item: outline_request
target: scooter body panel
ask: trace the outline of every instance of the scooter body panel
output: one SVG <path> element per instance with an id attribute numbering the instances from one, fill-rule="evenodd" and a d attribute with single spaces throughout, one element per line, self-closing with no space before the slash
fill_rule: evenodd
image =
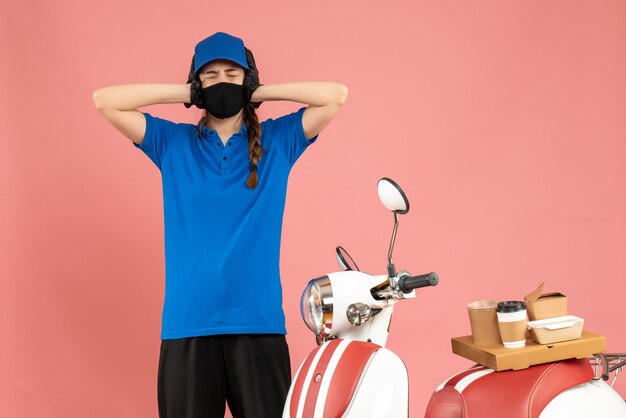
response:
<path id="1" fill-rule="evenodd" d="M 573 387 L 562 392 L 551 401 L 542 412 L 539 418 L 587 418 L 592 417 L 615 418 L 626 418 L 626 402 L 620 397 L 618 393 L 602 380 L 592 380 L 592 381 Z"/>
<path id="2" fill-rule="evenodd" d="M 366 273 L 351 271 L 332 273 L 327 275 L 331 283 L 333 295 L 333 318 L 329 338 L 340 338 L 358 341 L 369 341 L 384 347 L 387 341 L 389 324 L 393 310 L 394 301 L 376 300 L 371 296 L 371 289 L 385 280 L 387 276 L 372 276 Z M 373 308 L 379 308 L 383 310 L 361 326 L 355 326 L 349 323 L 346 314 L 347 307 L 356 302 L 365 304 Z"/>
<path id="3" fill-rule="evenodd" d="M 376 352 L 362 377 L 356 392 L 344 418 L 362 418 L 366 417 L 389 418 L 408 418 L 408 373 L 405 365 L 397 355 L 386 349 L 382 349 Z"/>
<path id="4" fill-rule="evenodd" d="M 314 350 L 302 364 L 292 382 L 283 413 L 283 418 L 325 418 L 329 417 L 360 418 L 367 416 L 397 418 L 406 417 L 408 412 L 408 376 L 406 368 L 400 358 L 389 350 L 372 343 L 337 339 L 326 343 Z"/>

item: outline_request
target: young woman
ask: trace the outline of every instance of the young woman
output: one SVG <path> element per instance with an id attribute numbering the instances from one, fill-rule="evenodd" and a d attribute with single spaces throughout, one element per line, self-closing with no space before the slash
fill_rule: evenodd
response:
<path id="1" fill-rule="evenodd" d="M 106 87 L 93 92 L 94 104 L 105 118 L 150 158 L 161 171 L 164 205 L 166 284 L 163 310 L 158 378 L 158 405 L 161 418 L 224 417 L 226 400 L 235 418 L 280 418 L 291 379 L 279 269 L 280 238 L 288 175 L 295 162 L 337 114 L 347 99 L 348 89 L 344 84 L 324 81 L 295 82 L 261 85 L 253 56 L 240 39 L 221 31 L 197 43 L 187 84 L 131 84 Z M 198 124 L 176 123 L 136 109 L 157 103 L 184 103 L 187 108 L 193 105 L 205 110 Z M 292 113 L 259 123 L 255 111 L 263 101 L 288 100 L 308 105 Z"/>

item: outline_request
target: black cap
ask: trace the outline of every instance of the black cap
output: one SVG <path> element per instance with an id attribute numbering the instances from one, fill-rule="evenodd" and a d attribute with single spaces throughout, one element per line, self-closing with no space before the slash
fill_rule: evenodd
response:
<path id="1" fill-rule="evenodd" d="M 497 305 L 497 312 L 504 313 L 517 312 L 526 309 L 524 302 L 520 301 L 502 301 L 504 302 L 499 302 Z"/>

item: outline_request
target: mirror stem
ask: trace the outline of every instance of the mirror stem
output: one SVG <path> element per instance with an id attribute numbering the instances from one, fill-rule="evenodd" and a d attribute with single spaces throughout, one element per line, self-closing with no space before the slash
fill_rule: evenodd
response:
<path id="1" fill-rule="evenodd" d="M 396 273 L 395 266 L 392 261 L 392 253 L 395 242 L 398 226 L 398 215 L 394 210 L 394 227 L 389 248 L 388 255 L 388 264 L 387 268 L 389 277 L 395 277 Z"/>

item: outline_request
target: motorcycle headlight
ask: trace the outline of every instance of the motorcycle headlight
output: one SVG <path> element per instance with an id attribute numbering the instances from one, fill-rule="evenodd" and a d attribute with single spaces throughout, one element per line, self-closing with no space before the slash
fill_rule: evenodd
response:
<path id="1" fill-rule="evenodd" d="M 304 321 L 310 330 L 320 337 L 327 338 L 330 334 L 332 326 L 333 311 L 332 294 L 332 287 L 328 276 L 324 276 L 320 278 L 311 280 L 308 284 L 303 293 L 301 299 L 301 314 Z"/>

